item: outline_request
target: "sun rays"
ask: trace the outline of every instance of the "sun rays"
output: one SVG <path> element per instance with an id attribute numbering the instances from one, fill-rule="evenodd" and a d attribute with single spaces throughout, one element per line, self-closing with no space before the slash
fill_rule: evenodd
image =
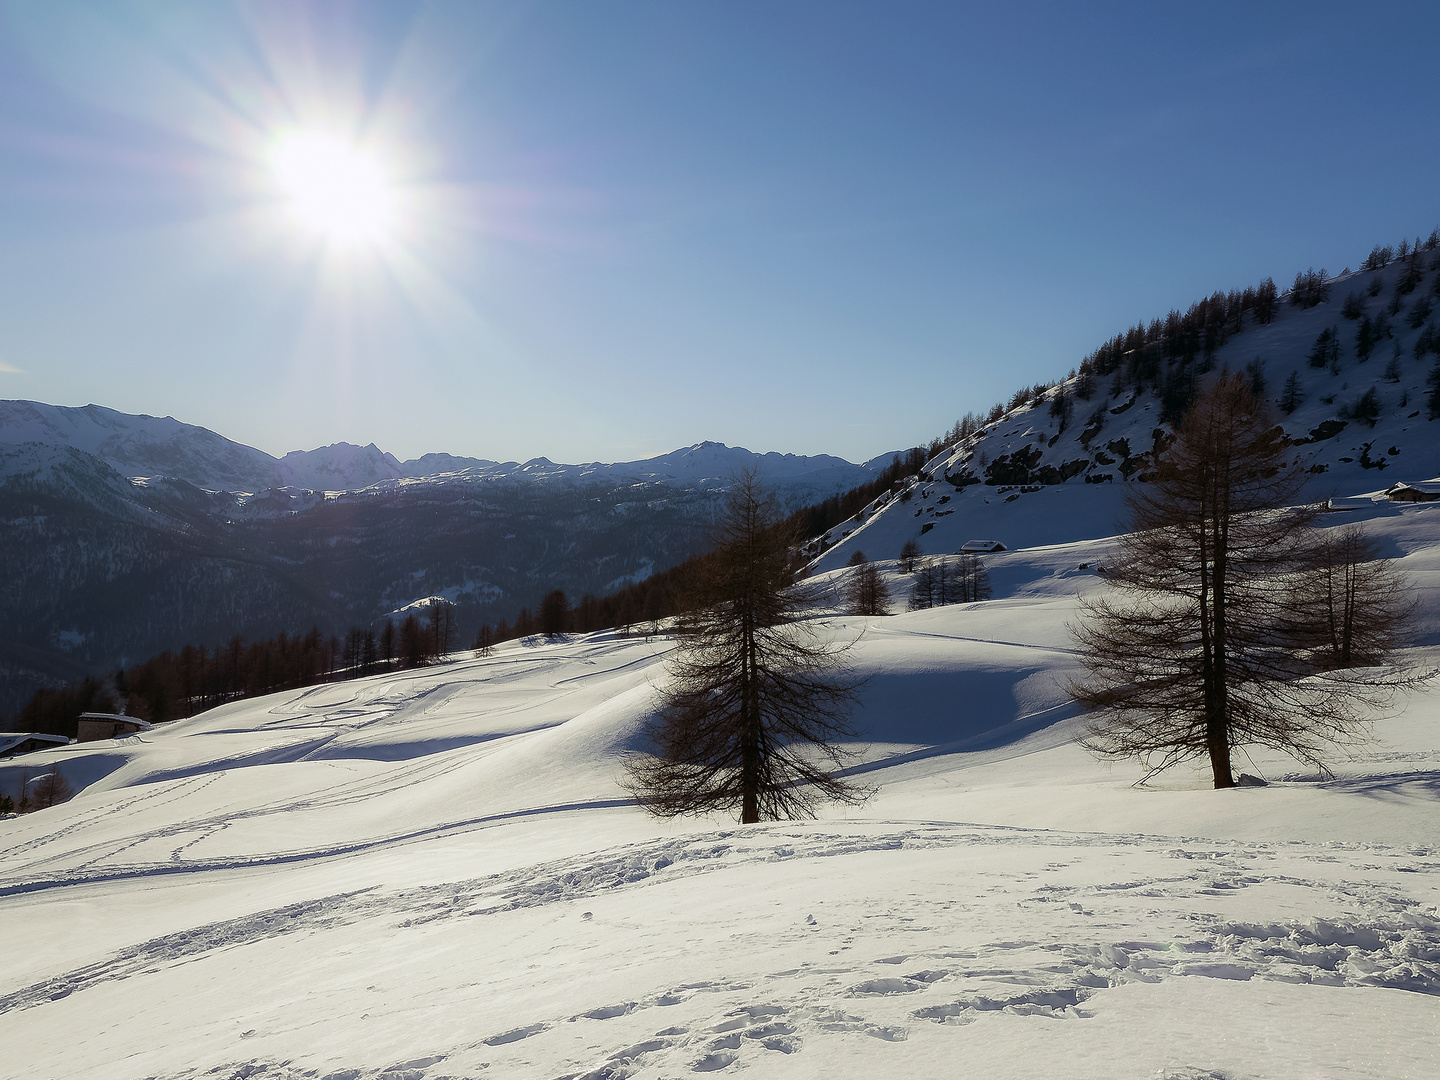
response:
<path id="1" fill-rule="evenodd" d="M 267 165 L 287 216 L 304 231 L 342 249 L 381 245 L 394 238 L 402 217 L 402 194 L 382 153 L 329 131 L 294 130 L 277 137 L 269 151 Z"/>

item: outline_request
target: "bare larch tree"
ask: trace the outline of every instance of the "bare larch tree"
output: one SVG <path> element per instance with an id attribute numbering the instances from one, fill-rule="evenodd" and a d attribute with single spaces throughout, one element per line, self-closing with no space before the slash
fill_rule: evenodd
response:
<path id="1" fill-rule="evenodd" d="M 793 580 L 793 537 L 786 531 L 776 499 L 762 489 L 753 472 L 737 477 L 728 498 L 716 550 L 679 625 L 678 642 L 656 717 L 646 729 L 652 752 L 633 755 L 627 762 L 627 785 L 643 807 L 660 816 L 739 810 L 741 823 L 811 815 L 821 798 L 857 803 L 870 793 L 837 774 L 853 757 L 842 741 L 858 737 L 848 718 L 860 682 L 850 678 L 841 650 L 819 637 L 799 616 L 814 598 Z"/>
<path id="2" fill-rule="evenodd" d="M 847 572 L 844 587 L 844 597 L 847 608 L 853 615 L 873 616 L 889 614 L 889 588 L 881 577 L 875 563 L 864 561 L 853 565 Z"/>
<path id="3" fill-rule="evenodd" d="M 1392 572 L 1359 566 L 1363 545 L 1355 538 L 1327 541 L 1315 526 L 1319 507 L 1291 505 L 1306 479 L 1300 465 L 1286 462 L 1287 441 L 1242 374 L 1222 374 L 1181 419 L 1174 443 L 1151 481 L 1130 486 L 1126 496 L 1131 531 L 1118 540 L 1118 557 L 1107 575 L 1119 596 L 1082 602 L 1081 620 L 1073 629 L 1088 674 L 1070 688 L 1073 697 L 1099 714 L 1083 743 L 1101 756 L 1140 758 L 1152 775 L 1182 760 L 1208 756 L 1215 788 L 1234 786 L 1231 751 L 1242 744 L 1268 746 L 1323 769 L 1322 752 L 1355 739 L 1406 679 L 1334 670 L 1388 661 L 1407 605 Z"/>
<path id="4" fill-rule="evenodd" d="M 1311 607 L 1306 622 L 1315 637 L 1311 643 L 1317 668 L 1337 670 L 1384 665 L 1402 642 L 1406 621 L 1416 605 L 1399 573 L 1379 553 L 1379 546 L 1356 524 L 1321 532 L 1314 546 L 1311 564 L 1299 583 L 1299 595 Z"/>

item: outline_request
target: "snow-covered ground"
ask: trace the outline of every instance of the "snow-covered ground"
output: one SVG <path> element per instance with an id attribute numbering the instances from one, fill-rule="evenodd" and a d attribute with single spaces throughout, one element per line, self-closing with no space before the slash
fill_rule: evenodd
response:
<path id="1" fill-rule="evenodd" d="M 866 739 L 861 778 L 878 789 L 869 804 L 811 821 L 741 827 L 725 819 L 660 823 L 636 809 L 616 780 L 664 673 L 667 640 L 600 636 L 498 650 L 492 657 L 241 702 L 138 737 L 30 756 L 28 765 L 57 760 L 81 794 L 65 805 L 0 823 L 1 1072 L 14 1077 L 519 1078 L 679 1077 L 711 1071 L 769 1077 L 1437 1077 L 1440 1066 L 1440 694 L 1415 697 L 1327 780 L 1267 754 L 1237 761 L 1273 784 L 1215 793 L 1199 772 L 1176 771 L 1141 789 L 1136 766 L 1099 764 L 1072 743 L 1081 723 L 1063 690 L 1077 663 L 1066 628 L 1079 594 L 1103 587 L 1104 539 L 988 555 L 996 600 L 881 618 L 822 620 L 868 680 L 857 719 Z M 1440 663 L 1440 507 L 1375 508 L 1369 525 L 1412 575 L 1424 607 L 1415 661 Z"/>

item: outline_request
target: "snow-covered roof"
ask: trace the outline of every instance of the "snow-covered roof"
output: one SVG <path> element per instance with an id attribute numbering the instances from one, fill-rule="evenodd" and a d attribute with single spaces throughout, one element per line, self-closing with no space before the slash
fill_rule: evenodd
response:
<path id="1" fill-rule="evenodd" d="M 29 740 L 35 740 L 51 743 L 58 746 L 67 745 L 69 740 L 63 736 L 41 733 L 34 733 L 0 732 L 0 756 L 6 755 L 14 748 Z"/>
<path id="2" fill-rule="evenodd" d="M 80 719 L 87 720 L 113 721 L 133 726 L 140 731 L 148 731 L 153 729 L 153 725 L 146 721 L 133 717 L 120 714 L 115 714 L 91 712 L 81 714 Z"/>
<path id="3" fill-rule="evenodd" d="M 1406 489 L 1410 489 L 1430 495 L 1440 495 L 1440 479 L 1435 480 L 1407 482 L 1399 481 L 1384 490 L 1386 494 Z"/>

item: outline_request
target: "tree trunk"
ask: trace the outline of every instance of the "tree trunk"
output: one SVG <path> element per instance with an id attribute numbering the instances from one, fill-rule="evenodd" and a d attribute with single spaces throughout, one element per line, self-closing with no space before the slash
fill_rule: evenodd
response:
<path id="1" fill-rule="evenodd" d="M 1229 744 L 1226 727 L 1223 721 L 1218 723 L 1212 718 L 1207 728 L 1207 746 L 1211 762 L 1214 788 L 1218 789 L 1236 786 L 1232 771 Z"/>
<path id="2" fill-rule="evenodd" d="M 742 759 L 742 793 L 741 824 L 758 823 L 760 819 L 758 798 L 760 785 L 761 759 L 761 738 L 756 687 L 757 678 L 754 619 L 748 615 L 743 620 L 743 644 L 741 709 L 742 737 L 741 755 Z"/>

